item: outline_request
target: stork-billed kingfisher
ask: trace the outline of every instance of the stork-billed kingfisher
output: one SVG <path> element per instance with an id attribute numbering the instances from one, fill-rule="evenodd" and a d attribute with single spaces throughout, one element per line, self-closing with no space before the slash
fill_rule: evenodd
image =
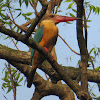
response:
<path id="1" fill-rule="evenodd" d="M 40 23 L 40 27 L 36 32 L 35 37 L 34 35 L 34 40 L 40 44 L 42 46 L 46 48 L 47 48 L 48 52 L 51 52 L 52 49 L 55 45 L 57 40 L 58 34 L 58 29 L 56 25 L 57 24 L 60 22 L 66 22 L 75 20 L 80 19 L 75 17 L 62 16 L 54 14 L 49 14 L 51 15 L 48 15 L 42 18 L 42 21 Z M 37 51 L 33 49 L 31 49 L 31 54 L 32 68 L 30 73 L 27 79 L 28 84 L 26 85 L 30 88 L 31 86 L 33 81 L 34 75 L 36 71 L 37 68 L 42 64 L 45 59 L 45 57 Z"/>

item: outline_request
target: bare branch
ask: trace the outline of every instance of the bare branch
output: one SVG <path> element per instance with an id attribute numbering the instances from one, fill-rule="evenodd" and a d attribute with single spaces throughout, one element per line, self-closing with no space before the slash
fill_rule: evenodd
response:
<path id="1" fill-rule="evenodd" d="M 73 50 L 63 38 L 59 35 L 58 35 L 62 40 L 68 47 L 71 51 L 78 55 L 80 55 L 80 54 Z"/>
<path id="2" fill-rule="evenodd" d="M 87 93 L 86 94 L 86 98 L 85 96 L 81 98 L 88 100 L 88 98 L 92 99 L 91 98 L 88 93 L 88 82 L 87 73 L 88 59 L 88 50 L 87 49 L 85 40 L 83 34 L 83 27 L 82 20 L 78 20 L 77 23 L 77 35 L 78 43 L 80 50 L 81 57 L 81 61 L 79 65 L 81 69 L 81 84 L 82 90 L 86 91 Z M 84 7 L 83 5 L 84 1 L 84 0 L 79 1 L 81 0 L 77 0 L 77 17 L 82 18 L 83 17 Z"/>
<path id="3" fill-rule="evenodd" d="M 38 15 L 38 11 L 36 9 L 37 3 L 36 3 L 38 0 L 35 2 L 35 0 L 34 1 L 34 6 L 30 0 L 29 1 L 30 5 L 32 6 L 35 11 L 35 15 L 37 16 Z"/>
<path id="4" fill-rule="evenodd" d="M 38 0 L 41 4 L 43 7 L 46 3 L 47 5 L 47 0 Z"/>
<path id="5" fill-rule="evenodd" d="M 16 100 L 16 87 L 14 83 L 13 77 L 11 71 L 11 66 L 9 62 L 8 64 L 8 68 L 9 66 L 8 70 L 10 74 L 11 86 L 11 87 L 13 91 L 14 96 L 14 100 Z"/>

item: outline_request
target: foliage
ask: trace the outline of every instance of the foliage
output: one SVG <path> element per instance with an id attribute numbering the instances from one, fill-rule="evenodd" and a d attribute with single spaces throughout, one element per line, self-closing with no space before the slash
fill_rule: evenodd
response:
<path id="1" fill-rule="evenodd" d="M 31 16 L 35 13 L 31 12 L 25 12 L 24 14 L 23 9 L 20 8 L 24 5 L 22 4 L 25 4 L 26 8 L 31 5 L 29 5 L 29 0 L 0 0 L 0 21 L 4 23 L 8 27 L 12 28 L 14 31 L 19 32 L 20 32 L 20 29 L 18 28 L 16 29 L 17 26 L 12 23 L 9 19 L 7 15 L 8 14 L 11 18 L 13 21 L 13 17 L 14 17 L 14 20 L 20 17 L 20 16 L 24 18 L 24 19 L 28 21 L 29 20 L 31 19 Z M 5 73 L 5 77 L 1 79 L 5 82 L 2 85 L 2 89 L 5 90 L 3 89 L 7 89 L 7 93 L 8 93 L 12 90 L 12 86 L 10 73 L 8 69 L 9 69 L 7 65 L 6 66 L 3 71 Z M 76 2 L 73 0 L 65 0 L 66 5 L 68 5 L 67 9 L 66 7 L 66 12 L 69 12 L 65 14 L 67 15 L 68 14 L 73 17 L 75 17 L 77 12 L 76 7 Z M 23 81 L 23 76 L 22 78 L 21 73 L 14 68 L 11 68 L 11 73 L 13 77 L 14 86 L 16 87 L 21 86 L 21 82 Z M 94 14 L 98 14 L 99 16 L 100 8 L 100 7 L 95 6 L 90 3 L 92 2 L 84 2 L 84 6 L 86 11 L 88 11 L 88 15 L 87 15 L 88 17 L 91 12 L 92 10 Z M 92 59 L 94 63 L 96 59 L 98 56 L 99 58 L 100 52 L 100 48 L 97 48 L 95 47 L 91 49 L 89 53 L 92 56 L 90 56 Z M 19 4 L 19 5 L 18 9 L 15 5 L 14 7 L 15 2 Z M 38 0 L 30 0 L 34 6 L 34 2 Z M 95 67 L 95 70 L 100 70 L 100 66 L 99 65 L 96 69 Z M 87 20 L 87 22 L 91 22 L 91 20 Z M 57 11 L 60 12 L 60 11 L 61 10 Z M 5 38 L 8 39 L 8 38 L 9 37 Z M 15 15 L 13 16 L 11 15 Z M 69 23 L 68 21 L 67 23 Z"/>
<path id="2" fill-rule="evenodd" d="M 22 85 L 20 84 L 23 80 L 23 77 L 22 77 L 20 72 L 14 68 L 11 68 L 11 73 L 10 73 L 8 65 L 4 65 L 7 66 L 3 69 L 3 73 L 5 73 L 5 74 L 4 78 L 1 79 L 5 82 L 2 84 L 2 89 L 5 90 L 3 89 L 7 89 L 7 92 L 5 93 L 9 93 L 12 89 L 14 87 L 17 87 Z M 12 74 L 13 84 L 12 86 L 11 76 Z M 14 85 L 15 86 L 13 86 L 13 85 Z"/>
<path id="3" fill-rule="evenodd" d="M 89 53 L 91 56 L 90 56 L 93 62 L 96 63 L 96 58 L 99 58 L 100 56 L 100 48 L 99 47 L 95 47 L 91 49 Z M 95 70 L 99 70 L 100 68 L 100 67 L 99 65 L 96 69 L 95 67 Z"/>

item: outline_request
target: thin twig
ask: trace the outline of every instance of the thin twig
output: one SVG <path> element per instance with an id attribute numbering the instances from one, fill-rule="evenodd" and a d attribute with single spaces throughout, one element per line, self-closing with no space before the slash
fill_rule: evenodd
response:
<path id="1" fill-rule="evenodd" d="M 15 22 L 11 11 L 9 3 L 8 4 L 8 8 L 10 13 L 13 20 L 13 22 Z"/>
<path id="2" fill-rule="evenodd" d="M 14 96 L 14 100 L 16 100 L 16 87 L 15 89 L 16 86 L 14 84 L 13 77 L 11 71 L 11 67 L 9 62 L 8 64 L 9 69 L 8 67 L 8 69 L 10 74 L 11 86 L 13 90 Z"/>
<path id="3" fill-rule="evenodd" d="M 86 19 L 85 8 L 84 10 L 84 25 L 85 33 L 85 37 L 86 47 L 87 49 L 87 34 L 88 36 L 87 31 L 87 21 L 91 13 L 91 9 L 88 16 Z M 91 63 L 93 67 L 93 70 L 94 68 L 95 70 L 93 61 L 90 55 L 89 56 L 89 60 Z"/>
<path id="4" fill-rule="evenodd" d="M 29 1 L 29 2 L 32 7 L 35 11 L 35 14 L 37 17 L 38 13 L 36 9 L 36 4 L 35 0 L 34 1 L 34 6 L 30 0 Z"/>
<path id="5" fill-rule="evenodd" d="M 24 31 L 26 31 L 26 29 L 21 26 L 20 26 L 13 21 L 9 16 L 7 13 L 7 16 L 10 20 L 12 22 L 19 28 Z"/>
<path id="6" fill-rule="evenodd" d="M 69 48 L 71 51 L 78 55 L 80 55 L 80 54 L 73 50 L 63 38 L 58 34 L 58 35 L 63 41 Z"/>
<path id="7" fill-rule="evenodd" d="M 15 42 L 12 37 L 10 37 L 14 44 L 17 49 L 18 50 L 19 50 Z"/>
<path id="8" fill-rule="evenodd" d="M 88 20 L 90 16 L 92 10 L 91 9 L 86 20 Z"/>

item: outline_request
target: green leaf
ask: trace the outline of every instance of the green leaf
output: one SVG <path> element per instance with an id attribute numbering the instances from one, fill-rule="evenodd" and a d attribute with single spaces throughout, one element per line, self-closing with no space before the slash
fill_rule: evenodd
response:
<path id="1" fill-rule="evenodd" d="M 8 77 L 6 78 L 2 78 L 2 80 L 4 80 L 6 82 L 10 82 L 9 78 Z"/>
<path id="2" fill-rule="evenodd" d="M 96 55 L 96 51 L 94 51 L 95 57 Z"/>
<path id="3" fill-rule="evenodd" d="M 22 4 L 22 2 L 23 1 L 19 0 L 20 8 Z"/>
<path id="4" fill-rule="evenodd" d="M 11 90 L 11 88 L 9 87 L 7 92 L 8 94 Z"/>
<path id="5" fill-rule="evenodd" d="M 58 10 L 58 12 L 62 12 L 62 10 Z"/>
<path id="6" fill-rule="evenodd" d="M 94 5 L 90 6 L 90 10 L 91 10 L 96 7 L 92 6 Z"/>
<path id="7" fill-rule="evenodd" d="M 95 70 L 99 70 L 100 69 L 100 65 L 99 67 L 95 68 Z"/>
<path id="8" fill-rule="evenodd" d="M 93 20 L 87 20 L 87 22 L 91 22 Z"/>
<path id="9" fill-rule="evenodd" d="M 77 12 L 77 10 L 73 9 L 71 9 L 75 12 Z"/>
<path id="10" fill-rule="evenodd" d="M 34 0 L 31 0 L 33 4 L 34 4 Z"/>
<path id="11" fill-rule="evenodd" d="M 100 99 L 100 95 L 99 97 L 96 98 L 99 99 Z"/>
<path id="12" fill-rule="evenodd" d="M 5 71 L 5 78 L 8 77 L 9 73 L 9 71 Z"/>
<path id="13" fill-rule="evenodd" d="M 85 2 L 85 5 L 89 5 L 90 2 Z"/>
<path id="14" fill-rule="evenodd" d="M 70 15 L 70 16 L 74 17 L 76 16 L 71 13 L 70 14 Z"/>
<path id="15" fill-rule="evenodd" d="M 20 9 L 14 9 L 20 11 L 22 10 Z"/>
<path id="16" fill-rule="evenodd" d="M 67 9 L 70 9 L 72 7 L 73 3 L 70 3 Z"/>
<path id="17" fill-rule="evenodd" d="M 92 53 L 95 48 L 92 48 L 89 53 L 90 55 Z"/>
<path id="18" fill-rule="evenodd" d="M 64 2 L 71 2 L 71 0 L 67 0 Z"/>
<path id="19" fill-rule="evenodd" d="M 98 52 L 100 53 L 100 48 L 98 48 Z"/>
<path id="20" fill-rule="evenodd" d="M 30 12 L 26 13 L 27 16 L 29 16 L 33 14 L 33 12 Z"/>
<path id="21" fill-rule="evenodd" d="M 16 82 L 16 86 L 23 86 L 21 85 L 20 85 L 17 83 Z"/>
<path id="22" fill-rule="evenodd" d="M 16 80 L 18 80 L 20 76 L 20 73 L 18 73 L 15 79 Z"/>
<path id="23" fill-rule="evenodd" d="M 24 0 L 26 5 L 27 8 L 28 6 L 29 0 Z"/>
<path id="24" fill-rule="evenodd" d="M 23 80 L 23 76 L 18 82 L 19 83 Z"/>
<path id="25" fill-rule="evenodd" d="M 16 70 L 12 70 L 12 74 L 14 77 L 14 75 L 17 71 Z"/>
<path id="26" fill-rule="evenodd" d="M 8 83 L 4 83 L 3 82 L 2 87 L 6 88 L 7 84 Z"/>
<path id="27" fill-rule="evenodd" d="M 100 8 L 98 7 L 96 7 L 95 10 L 95 14 L 98 14 L 96 13 L 100 14 L 99 13 Z"/>
<path id="28" fill-rule="evenodd" d="M 93 9 L 93 12 L 95 12 L 95 6 Z"/>
<path id="29" fill-rule="evenodd" d="M 11 1 L 7 0 L 5 1 L 8 3 Z"/>

